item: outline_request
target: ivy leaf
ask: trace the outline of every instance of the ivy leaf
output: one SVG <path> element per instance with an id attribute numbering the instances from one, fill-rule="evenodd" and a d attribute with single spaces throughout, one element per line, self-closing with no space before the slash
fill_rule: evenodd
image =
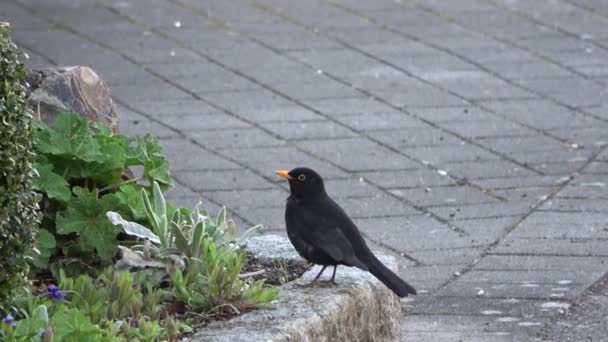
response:
<path id="1" fill-rule="evenodd" d="M 94 161 L 102 156 L 98 143 L 92 134 L 90 122 L 85 118 L 75 113 L 63 113 L 58 116 L 51 129 L 45 128 L 37 134 L 38 139 L 37 144 L 37 148 L 40 152 L 63 157 L 67 159 L 71 159 L 76 158 L 85 161 Z"/>
<path id="2" fill-rule="evenodd" d="M 109 211 L 115 211 L 120 205 L 119 199 L 113 194 L 108 194 L 98 199 L 98 195 L 97 190 L 91 191 L 76 186 L 73 190 L 75 195 L 69 203 L 67 209 L 63 212 L 57 215 L 57 233 L 62 234 L 78 233 L 80 242 L 85 247 L 94 247 L 99 257 L 103 260 L 109 260 L 115 255 L 117 248 L 116 236 L 119 231 L 119 229 L 110 223 L 104 214 Z"/>
<path id="3" fill-rule="evenodd" d="M 54 253 L 56 245 L 56 241 L 52 233 L 45 229 L 40 229 L 37 236 L 35 243 L 35 247 L 37 252 L 33 253 L 32 259 L 32 263 L 39 268 L 43 268 L 47 267 L 50 256 Z"/>
<path id="4" fill-rule="evenodd" d="M 35 188 L 40 191 L 45 193 L 50 198 L 58 199 L 64 202 L 68 202 L 71 197 L 71 193 L 68 182 L 60 175 L 52 171 L 54 166 L 47 161 L 39 161 L 36 163 L 35 167 L 39 174 L 39 176 L 36 180 L 35 184 Z"/>

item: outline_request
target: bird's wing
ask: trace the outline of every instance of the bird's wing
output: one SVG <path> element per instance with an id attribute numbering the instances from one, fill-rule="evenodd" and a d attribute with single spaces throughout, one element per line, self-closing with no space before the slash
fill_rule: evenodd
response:
<path id="1" fill-rule="evenodd" d="M 321 250 L 337 261 L 366 270 L 367 268 L 356 256 L 355 250 L 353 244 L 362 239 L 356 227 L 339 206 L 332 201 L 331 205 L 322 205 L 311 207 L 301 207 L 294 211 L 294 221 L 303 226 L 300 231 L 304 233 L 300 236 L 308 243 Z"/>

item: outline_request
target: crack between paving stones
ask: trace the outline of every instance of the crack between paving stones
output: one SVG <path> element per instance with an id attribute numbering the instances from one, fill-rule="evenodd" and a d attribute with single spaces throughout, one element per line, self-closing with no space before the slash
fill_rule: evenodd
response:
<path id="1" fill-rule="evenodd" d="M 322 0 L 327 3 L 348 13 L 362 18 L 384 30 L 397 34 L 427 46 L 438 50 L 460 59 L 470 64 L 474 65 L 480 69 L 506 82 L 507 84 L 534 94 L 545 100 L 564 107 L 570 110 L 578 112 L 582 115 L 591 117 L 608 123 L 608 119 L 586 112 L 579 108 L 568 105 L 537 91 L 512 82 L 511 80 L 491 70 L 471 59 L 456 52 L 433 43 L 429 43 L 415 36 L 403 32 L 381 23 L 374 19 L 361 14 L 354 10 L 336 3 L 331 0 Z M 469 100 L 464 98 L 469 102 L 482 109 L 490 113 L 538 132 L 547 137 L 563 142 L 568 141 L 542 130 L 499 113 L 478 103 L 479 100 Z M 413 76 L 420 80 L 439 89 L 446 91 L 460 98 L 464 97 L 459 95 L 423 79 Z M 383 61 L 389 65 L 395 67 L 390 63 Z M 369 57 L 375 58 L 371 54 Z M 398 66 L 396 70 L 401 70 Z"/>
<path id="2" fill-rule="evenodd" d="M 332 119 L 324 114 L 309 106 L 284 94 L 260 82 L 237 70 L 230 68 L 222 63 L 195 50 L 182 42 L 157 31 L 153 28 L 148 28 L 164 39 L 171 41 L 191 51 L 213 63 L 242 77 L 247 79 L 282 97 L 300 105 L 341 125 L 356 132 L 358 132 L 352 128 Z M 448 228 L 462 236 L 470 235 L 464 230 L 450 223 L 441 217 L 406 199 L 395 195 L 386 189 L 377 185 L 373 182 L 365 180 L 371 185 L 385 193 L 389 196 L 433 218 L 442 223 Z M 243 118 L 222 107 L 212 103 L 182 87 L 146 68 L 143 69 L 159 78 L 198 99 L 222 111 L 227 114 L 240 119 L 280 140 L 285 141 L 282 137 L 252 121 Z M 306 150 L 302 149 L 295 145 L 287 143 L 291 146 L 303 153 L 318 160 L 323 161 L 347 173 L 351 173 L 350 171 L 335 163 L 330 160 L 317 156 Z M 120 13 L 113 9 L 100 5 L 104 8 L 128 21 L 140 26 L 149 27 L 130 17 Z M 401 152 L 395 149 L 385 146 L 397 153 L 402 154 Z M 485 194 L 491 196 L 492 193 L 488 190 Z M 499 200 L 506 201 L 506 198 L 498 197 Z M 234 162 L 240 164 L 228 157 L 223 157 Z M 196 142 L 197 145 L 202 146 L 200 143 Z M 257 174 L 260 175 L 257 171 L 253 171 Z M 414 161 L 411 157 L 406 156 Z M 384 146 L 384 144 L 378 144 Z"/>
<path id="3" fill-rule="evenodd" d="M 95 40 L 84 34 L 78 32 L 69 27 L 55 21 L 55 20 L 41 16 L 45 20 L 60 30 L 66 31 L 85 40 L 95 44 L 116 54 L 127 61 L 141 68 L 155 77 L 169 84 L 215 108 L 231 116 L 235 117 L 256 127 L 275 137 L 280 140 L 285 140 L 281 137 L 249 120 L 244 119 L 222 107 L 208 101 L 185 88 L 176 84 L 147 67 L 141 65 L 128 56 L 113 48 Z M 274 180 L 243 163 L 228 156 L 226 156 L 186 136 L 180 131 L 145 113 L 136 109 L 121 101 L 116 101 L 121 105 L 127 109 L 142 115 L 168 129 L 176 133 L 181 137 L 208 152 L 239 165 L 244 168 L 274 184 Z M 434 218 L 456 232 L 460 234 L 468 235 L 465 231 L 453 225 L 447 223 L 442 218 L 415 205 L 411 202 L 395 196 L 384 189 L 377 187 L 389 196 L 409 205 L 415 209 Z M 113 9 L 102 6 L 104 8 L 128 21 L 140 26 L 144 26 L 132 18 L 119 14 Z M 235 71 L 231 69 L 219 62 L 195 51 L 194 52 L 213 63 L 233 72 Z M 17 2 L 19 6 L 31 13 L 40 17 L 37 11 L 24 4 Z M 236 73 L 240 76 L 251 80 L 259 84 L 259 82 L 237 71 Z M 316 159 L 321 159 L 305 150 L 297 149 Z M 242 220 L 251 224 L 253 223 L 237 214 L 232 213 Z M 187 185 L 182 185 L 195 193 L 196 190 Z M 173 40 L 161 35 L 162 38 L 173 41 Z M 275 91 L 275 93 L 287 98 L 286 96 Z M 327 161 L 329 163 L 337 167 L 334 163 Z M 285 189 L 284 184 L 279 187 Z M 185 44 L 179 44 L 181 47 Z"/>
<path id="4" fill-rule="evenodd" d="M 250 2 L 252 6 L 257 7 L 262 11 L 269 13 L 283 19 L 290 24 L 331 40 L 369 58 L 373 59 L 423 83 L 447 93 L 458 98 L 473 107 L 478 106 L 468 99 L 447 89 L 445 89 L 436 84 L 430 82 L 411 73 L 406 70 L 376 56 L 372 55 L 349 44 L 339 39 L 333 37 L 323 32 L 313 30 L 306 25 L 299 22 L 292 18 L 277 12 L 265 5 L 254 2 Z M 323 70 L 323 75 L 333 80 L 358 91 L 408 116 L 413 117 L 424 123 L 456 137 L 470 144 L 478 147 L 524 168 L 536 174 L 543 175 L 541 171 L 536 170 L 516 160 L 511 158 L 507 155 L 494 150 L 462 135 L 448 129 L 434 122 L 412 113 L 362 88 L 356 86 Z M 316 70 L 314 66 L 286 55 L 281 54 L 280 51 L 275 51 L 278 54 L 292 60 Z M 423 163 L 425 166 L 430 167 L 436 171 L 439 169 L 433 165 Z M 259 44 L 273 50 L 273 48 L 264 43 Z M 371 140 L 375 140 L 373 137 L 367 137 Z M 415 158 L 408 156 L 410 158 L 417 161 Z M 456 179 L 459 177 L 451 176 Z M 250 38 L 255 40 L 254 36 Z"/>
<path id="5" fill-rule="evenodd" d="M 225 109 L 214 104 L 209 103 L 195 94 L 182 87 L 177 85 L 146 67 L 141 65 L 126 55 L 111 47 L 92 39 L 88 36 L 80 33 L 69 27 L 55 21 L 55 20 L 39 15 L 37 11 L 24 4 L 17 0 L 16 4 L 29 12 L 45 20 L 56 28 L 70 33 L 105 49 L 111 51 L 127 61 L 143 69 L 147 72 L 165 82 L 170 84 L 179 89 L 223 112 L 227 113 Z M 275 179 L 265 175 L 237 160 L 224 155 L 202 144 L 195 140 L 188 137 L 182 132 L 156 118 L 136 109 L 121 101 L 114 99 L 114 101 L 129 110 L 144 116 L 150 120 L 178 134 L 179 137 L 198 146 L 203 150 L 221 158 L 234 163 L 274 184 Z M 176 178 L 176 182 L 185 187 L 189 190 L 197 193 L 199 192 L 185 183 L 179 182 Z M 254 223 L 236 213 L 231 214 L 250 224 Z M 222 205 L 212 200 L 209 201 L 221 207 Z M 52 59 L 45 58 L 49 61 Z"/>
<path id="6" fill-rule="evenodd" d="M 589 13 L 596 16 L 604 18 L 608 18 L 608 12 L 604 12 L 603 10 L 599 9 L 597 9 L 587 6 L 584 4 L 573 2 L 569 0 L 561 0 L 564 2 L 574 7 L 576 7 Z"/>
<path id="7" fill-rule="evenodd" d="M 439 170 L 436 166 L 421 161 L 405 153 L 370 136 L 361 130 L 358 130 L 339 121 L 311 107 L 299 100 L 294 99 L 271 87 L 237 70 L 232 69 L 218 61 L 216 61 L 218 65 L 243 77 L 291 101 L 324 117 L 328 120 L 338 125 L 356 133 L 375 143 L 403 156 L 436 172 Z M 414 117 L 420 121 L 447 133 L 496 155 L 503 159 L 508 160 L 537 174 L 542 175 L 543 173 L 526 166 L 515 160 L 511 160 L 508 156 L 492 150 L 472 140 L 466 138 L 454 132 L 448 130 L 430 121 L 407 112 L 402 108 L 384 100 L 374 95 L 363 89 L 358 88 L 332 75 L 324 73 L 325 76 L 341 84 L 356 90 L 377 101 L 387 105 L 396 110 L 408 116 Z M 232 28 L 229 24 L 225 23 L 203 11 L 192 7 L 175 0 L 169 0 L 170 2 L 189 10 L 214 22 L 220 22 L 222 28 L 234 32 L 263 47 L 285 58 L 316 70 L 313 66 L 283 54 L 271 46 L 256 39 L 255 37 Z M 506 200 L 486 189 L 485 194 L 498 199 L 502 201 Z M 189 47 L 185 45 L 190 50 L 209 59 L 213 59 Z M 449 177 L 462 183 L 462 179 L 451 174 L 448 174 Z M 477 190 L 482 189 L 482 187 L 464 182 L 464 185 L 469 185 Z M 282 17 L 280 14 L 270 13 L 276 16 Z"/>
<path id="8" fill-rule="evenodd" d="M 509 12 L 517 16 L 525 19 L 529 21 L 546 27 L 553 30 L 558 33 L 571 37 L 586 43 L 589 43 L 603 50 L 608 51 L 608 46 L 604 45 L 597 41 L 593 40 L 589 40 L 583 39 L 577 34 L 569 31 L 565 29 L 554 24 L 547 24 L 542 21 L 541 20 L 521 11 L 512 8 L 502 3 L 497 2 L 492 0 L 482 0 L 501 10 Z M 598 84 L 605 85 L 604 83 L 600 83 Z"/>
<path id="9" fill-rule="evenodd" d="M 488 246 L 477 261 L 469 264 L 460 271 L 458 275 L 454 275 L 431 292 L 436 292 L 445 288 L 451 283 L 466 273 L 472 270 L 474 266 L 480 262 L 486 255 L 491 255 L 490 251 L 502 241 L 509 234 L 513 231 L 526 219 L 532 214 L 541 206 L 546 202 L 551 200 L 573 180 L 576 178 L 573 174 L 571 177 L 560 184 L 548 195 L 546 199 L 540 201 L 525 215 L 513 225 L 505 230 L 501 236 Z M 603 146 L 594 152 L 592 155 L 587 161 L 575 174 L 580 174 L 589 165 L 605 150 L 607 150 L 608 146 Z M 482 269 L 474 269 L 477 270 L 484 270 Z"/>
<path id="10" fill-rule="evenodd" d="M 475 27 L 463 24 L 455 18 L 444 12 L 438 11 L 431 7 L 416 2 L 414 6 L 424 11 L 440 18 L 448 22 L 458 26 L 464 29 L 506 44 L 517 49 L 525 51 L 534 56 L 568 71 L 594 83 L 600 85 L 606 85 L 602 82 L 600 82 L 574 68 L 561 63 L 524 46 L 521 46 L 507 39 L 494 35 L 492 35 L 480 30 Z M 552 28 L 543 24 L 543 27 L 550 29 Z"/>

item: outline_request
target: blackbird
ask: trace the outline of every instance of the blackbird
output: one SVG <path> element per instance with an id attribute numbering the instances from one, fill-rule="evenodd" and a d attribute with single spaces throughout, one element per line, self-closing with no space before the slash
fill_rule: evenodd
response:
<path id="1" fill-rule="evenodd" d="M 338 265 L 353 266 L 371 273 L 401 298 L 416 293 L 416 290 L 380 262 L 368 247 L 356 226 L 340 206 L 328 196 L 325 190 L 323 180 L 314 170 L 307 168 L 296 168 L 290 171 L 276 170 L 276 174 L 288 179 L 291 193 L 287 200 L 285 216 L 288 237 L 295 248 L 302 257 L 312 263 L 323 266 L 320 272 L 308 286 L 315 285 L 325 269 L 329 266 L 334 266 L 332 278 L 324 283 L 335 283 L 336 270 Z"/>

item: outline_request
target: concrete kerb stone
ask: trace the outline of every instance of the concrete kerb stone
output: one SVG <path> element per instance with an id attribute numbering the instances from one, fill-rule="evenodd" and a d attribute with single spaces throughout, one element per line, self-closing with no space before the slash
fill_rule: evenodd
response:
<path id="1" fill-rule="evenodd" d="M 280 287 L 280 297 L 267 307 L 244 314 L 231 320 L 212 323 L 186 340 L 192 342 L 221 341 L 399 341 L 399 323 L 402 317 L 399 298 L 369 273 L 350 267 L 339 267 L 337 275 L 338 286 L 306 288 L 297 285 L 310 282 L 319 270 L 319 265 L 304 274 L 300 279 Z M 278 259 L 300 259 L 288 240 L 275 234 L 252 238 L 247 249 L 257 256 Z M 393 257 L 377 254 L 380 260 L 395 271 L 398 265 Z"/>

